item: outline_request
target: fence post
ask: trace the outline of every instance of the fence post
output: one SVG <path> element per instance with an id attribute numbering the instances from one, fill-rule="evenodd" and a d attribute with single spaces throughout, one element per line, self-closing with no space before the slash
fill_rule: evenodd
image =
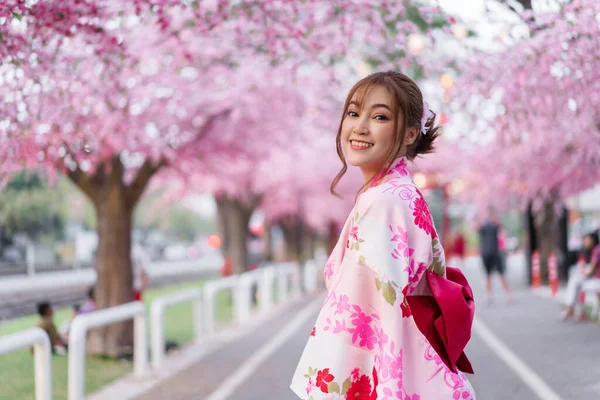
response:
<path id="1" fill-rule="evenodd" d="M 138 301 L 132 302 L 76 316 L 71 323 L 69 331 L 68 374 L 68 400 L 80 400 L 84 398 L 85 388 L 85 358 L 86 336 L 88 329 L 106 325 L 134 318 L 134 376 L 139 377 L 145 376 L 147 363 L 147 336 L 146 313 L 144 304 Z"/>
<path id="2" fill-rule="evenodd" d="M 35 327 L 16 333 L 0 337 L 0 355 L 7 353 L 33 345 L 34 349 L 34 364 L 35 400 L 52 400 L 52 372 L 51 368 L 52 348 L 49 338 L 46 332 L 40 328 Z"/>

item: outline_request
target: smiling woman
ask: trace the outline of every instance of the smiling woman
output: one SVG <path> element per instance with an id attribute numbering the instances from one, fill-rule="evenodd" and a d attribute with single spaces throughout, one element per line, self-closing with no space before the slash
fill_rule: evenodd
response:
<path id="1" fill-rule="evenodd" d="M 460 270 L 446 267 L 445 256 L 424 196 L 409 177 L 408 162 L 418 155 L 431 152 L 440 129 L 434 125 L 435 115 L 425 106 L 420 89 L 409 77 L 397 72 L 375 73 L 358 82 L 349 93 L 336 139 L 338 152 L 344 167 L 332 184 L 332 191 L 347 168 L 346 161 L 362 170 L 365 183 L 325 268 L 324 275 L 328 293 L 292 380 L 291 388 L 300 398 L 311 400 L 340 399 L 410 399 L 433 400 L 456 399 L 473 400 L 476 396 L 463 372 L 472 373 L 472 368 L 463 350 L 469 341 L 474 312 L 472 292 Z"/>
<path id="2" fill-rule="evenodd" d="M 404 74 L 393 72 L 371 74 L 355 84 L 348 94 L 336 140 L 338 154 L 343 164 L 342 169 L 332 183 L 331 192 L 335 194 L 335 187 L 347 170 L 346 158 L 351 165 L 359 167 L 363 173 L 366 187 L 374 180 L 378 172 L 384 169 L 383 177 L 388 171 L 392 161 L 403 155 L 411 160 L 420 154 L 426 154 L 433 151 L 433 143 L 440 135 L 440 127 L 434 126 L 436 115 L 425 106 L 421 92 L 416 83 Z"/>

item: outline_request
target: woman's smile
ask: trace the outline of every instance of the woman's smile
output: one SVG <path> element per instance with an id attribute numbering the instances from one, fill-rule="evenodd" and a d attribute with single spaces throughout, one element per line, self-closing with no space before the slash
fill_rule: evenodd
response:
<path id="1" fill-rule="evenodd" d="M 350 140 L 351 149 L 357 151 L 363 151 L 369 149 L 375 144 L 360 140 Z"/>

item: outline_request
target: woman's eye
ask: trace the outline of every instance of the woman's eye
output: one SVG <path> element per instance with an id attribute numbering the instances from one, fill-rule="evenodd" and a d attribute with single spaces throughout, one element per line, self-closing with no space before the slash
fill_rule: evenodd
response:
<path id="1" fill-rule="evenodd" d="M 387 116 L 383 115 L 376 115 L 374 118 L 377 120 L 389 120 L 389 118 Z"/>
<path id="2" fill-rule="evenodd" d="M 346 115 L 352 117 L 356 117 L 359 115 L 354 111 L 348 111 Z"/>

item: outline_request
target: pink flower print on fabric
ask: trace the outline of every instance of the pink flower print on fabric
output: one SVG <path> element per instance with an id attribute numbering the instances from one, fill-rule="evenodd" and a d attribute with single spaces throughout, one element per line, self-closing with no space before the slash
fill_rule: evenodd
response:
<path id="1" fill-rule="evenodd" d="M 398 243 L 396 248 L 392 252 L 392 257 L 396 259 L 407 258 L 412 256 L 415 250 L 408 246 L 408 234 L 401 226 L 397 226 L 395 231 L 391 224 L 389 227 L 393 235 L 391 241 Z"/>
<path id="2" fill-rule="evenodd" d="M 367 323 L 363 322 L 358 319 L 356 319 L 351 322 L 357 327 L 353 329 L 349 329 L 349 332 L 352 333 L 352 342 L 355 343 L 360 337 L 359 346 L 361 347 L 365 347 L 372 351 L 375 348 L 375 344 L 377 344 L 377 337 L 372 327 Z"/>
<path id="3" fill-rule="evenodd" d="M 334 304 L 336 308 L 335 315 L 342 314 L 346 311 L 350 311 L 350 305 L 348 302 L 348 296 L 346 295 L 341 295 L 336 303 L 334 299 Z"/>
<path id="4" fill-rule="evenodd" d="M 384 354 L 378 359 L 380 360 L 379 371 L 380 376 L 383 382 L 385 382 L 391 379 L 402 379 L 402 350 L 398 355 L 388 354 Z"/>
<path id="5" fill-rule="evenodd" d="M 432 218 L 427 204 L 422 196 L 415 198 L 413 208 L 414 224 L 423 230 L 433 238 L 437 238 L 437 234 L 433 226 Z"/>
<path id="6" fill-rule="evenodd" d="M 306 394 L 309 396 L 311 396 L 311 394 L 316 387 L 316 383 L 312 376 L 308 378 L 306 389 Z"/>
<path id="7" fill-rule="evenodd" d="M 328 281 L 329 280 L 332 278 L 333 274 L 333 265 L 335 264 L 335 260 L 331 259 L 327 262 L 325 269 L 325 277 Z"/>
<path id="8" fill-rule="evenodd" d="M 427 267 L 424 263 L 419 263 L 418 267 L 415 267 L 415 260 L 411 258 L 409 266 L 404 269 L 404 271 L 407 271 L 409 276 L 408 285 L 408 292 L 409 294 L 413 292 L 422 275 Z"/>
<path id="9" fill-rule="evenodd" d="M 401 158 L 393 165 L 392 166 L 388 172 L 388 176 L 394 173 L 397 173 L 402 176 L 408 176 L 409 174 L 407 167 L 407 163 L 405 158 Z"/>
<path id="10" fill-rule="evenodd" d="M 353 226 L 349 234 L 355 241 L 356 241 L 360 240 L 358 238 L 359 229 L 358 226 Z"/>
<path id="11" fill-rule="evenodd" d="M 346 327 L 346 323 L 344 320 L 340 321 L 339 320 L 335 320 L 335 327 L 333 324 L 330 318 L 327 318 L 326 322 L 329 324 L 323 328 L 324 331 L 328 331 L 331 330 L 334 334 L 338 334 L 344 332 L 349 331 Z"/>
<path id="12" fill-rule="evenodd" d="M 381 392 L 382 392 L 382 396 L 383 394 L 382 400 L 389 400 L 394 399 L 392 390 L 387 387 L 384 387 Z"/>
<path id="13" fill-rule="evenodd" d="M 387 344 L 389 337 L 385 333 L 384 329 L 382 328 L 375 328 L 375 335 L 377 339 L 377 342 L 380 348 L 382 348 Z"/>

